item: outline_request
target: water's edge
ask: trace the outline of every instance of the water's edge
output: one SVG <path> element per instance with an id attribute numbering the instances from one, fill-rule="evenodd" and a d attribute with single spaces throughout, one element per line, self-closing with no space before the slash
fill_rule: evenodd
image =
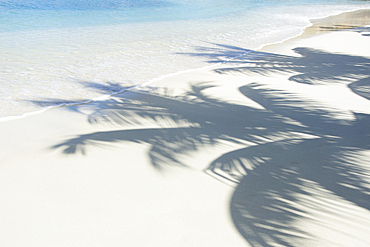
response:
<path id="1" fill-rule="evenodd" d="M 42 113 L 49 110 L 62 107 L 66 107 L 87 104 L 98 101 L 109 100 L 113 96 L 124 93 L 128 91 L 134 90 L 141 87 L 150 85 L 152 83 L 172 76 L 190 72 L 213 68 L 223 63 L 227 63 L 231 60 L 238 58 L 245 55 L 251 51 L 255 51 L 263 48 L 263 47 L 282 43 L 286 41 L 294 38 L 298 38 L 307 32 L 308 28 L 312 27 L 314 24 L 317 25 L 322 22 L 325 22 L 329 18 L 337 17 L 346 13 L 354 13 L 360 10 L 370 10 L 370 9 L 359 8 L 355 10 L 344 11 L 339 14 L 329 15 L 322 17 L 318 19 L 310 19 L 308 25 L 303 27 L 300 33 L 296 35 L 288 37 L 276 42 L 270 43 L 262 44 L 255 49 L 249 50 L 234 57 L 209 65 L 193 69 L 187 69 L 175 72 L 162 75 L 149 80 L 147 82 L 121 89 L 121 90 L 100 96 L 95 98 L 86 100 L 79 102 L 75 102 L 71 103 L 69 102 L 65 103 L 61 103 L 57 105 L 47 106 L 42 109 L 36 111 L 25 113 L 21 115 L 17 116 L 8 116 L 0 118 L 0 122 L 11 121 Z"/>

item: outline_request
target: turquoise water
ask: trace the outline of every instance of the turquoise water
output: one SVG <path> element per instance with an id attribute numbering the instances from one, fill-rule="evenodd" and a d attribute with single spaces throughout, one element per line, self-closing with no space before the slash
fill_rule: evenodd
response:
<path id="1" fill-rule="evenodd" d="M 20 30 L 48 29 L 55 28 L 78 27 L 113 25 L 125 23 L 144 22 L 171 21 L 176 20 L 204 19 L 223 16 L 240 12 L 261 6 L 259 2 L 237 1 L 178 1 L 174 0 L 170 1 L 147 1 L 143 0 L 129 1 L 98 0 L 88 1 L 77 1 L 73 0 L 67 1 L 34 1 L 4 1 L 0 6 L 0 10 L 2 14 L 0 28 L 1 32 Z"/>
<path id="2" fill-rule="evenodd" d="M 309 19 L 325 17 L 347 11 L 370 7 L 366 1 L 341 1 L 331 0 L 323 1 L 313 0 L 299 1 L 197 0 L 171 0 L 165 1 L 135 0 L 57 0 L 53 1 L 33 0 L 16 0 L 8 1 L 0 0 L 0 101 L 1 105 L 0 118 L 25 114 L 60 105 L 87 101 L 122 91 L 126 88 L 143 84 L 164 76 L 181 71 L 199 68 L 210 65 L 204 57 L 186 55 L 195 52 L 209 52 L 220 49 L 221 45 L 234 46 L 239 48 L 216 58 L 220 61 L 226 60 L 243 53 L 247 49 L 255 49 L 269 43 L 275 43 L 300 34 L 304 28 L 310 25 Z"/>
<path id="3" fill-rule="evenodd" d="M 78 27 L 113 25 L 125 23 L 140 22 L 173 21 L 174 20 L 191 20 L 212 18 L 239 14 L 265 7 L 308 5 L 316 5 L 359 4 L 363 2 L 359 1 L 346 1 L 328 0 L 324 1 L 316 0 L 292 1 L 278 1 L 272 0 L 268 1 L 218 0 L 187 0 L 181 1 L 175 0 L 167 1 L 145 0 L 56 0 L 52 1 L 38 0 L 10 0 L 10 1 L 0 1 L 0 32 L 5 32 L 21 30 L 50 29 L 55 28 Z"/>

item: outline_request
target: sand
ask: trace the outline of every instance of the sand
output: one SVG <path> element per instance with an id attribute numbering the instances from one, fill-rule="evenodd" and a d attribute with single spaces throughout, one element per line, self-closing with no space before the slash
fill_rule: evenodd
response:
<path id="1" fill-rule="evenodd" d="M 24 118 L 0 123 L 0 196 L 0 246 L 370 246 L 370 94 L 370 27 L 366 25 L 370 11 L 363 11 L 319 21 L 302 36 L 255 51 L 226 63 L 209 68 L 166 77 L 147 86 L 113 96 L 108 100 L 77 106 L 58 108 Z M 213 62 L 218 56 L 238 48 L 220 45 L 220 50 L 208 55 L 204 54 L 204 59 Z M 350 22 L 351 28 L 337 28 L 345 21 Z"/>

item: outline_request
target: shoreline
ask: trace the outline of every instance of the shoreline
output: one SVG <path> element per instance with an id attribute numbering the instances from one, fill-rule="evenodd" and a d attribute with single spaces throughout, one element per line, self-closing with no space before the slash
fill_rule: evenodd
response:
<path id="1" fill-rule="evenodd" d="M 20 119 L 0 122 L 0 159 L 1 163 L 0 184 L 2 197 L 0 218 L 4 230 L 0 232 L 0 246 L 123 246 L 270 246 L 274 245 L 295 246 L 366 246 L 370 244 L 370 208 L 368 190 L 370 186 L 370 168 L 369 126 L 370 120 L 369 70 L 370 52 L 368 48 L 370 31 L 369 27 L 363 30 L 355 29 L 304 35 L 248 53 L 224 63 L 193 71 L 164 77 L 148 85 L 87 104 L 56 108 Z M 313 25 L 309 32 L 318 27 Z"/>
<path id="2" fill-rule="evenodd" d="M 332 15 L 324 18 L 316 19 L 310 19 L 311 25 L 305 28 L 301 34 L 295 37 L 289 38 L 286 40 L 277 43 L 264 45 L 260 48 L 256 51 L 267 49 L 269 47 L 284 43 L 284 42 L 295 39 L 306 38 L 312 37 L 312 36 L 329 32 L 333 32 L 343 30 L 358 28 L 365 26 L 370 25 L 370 9 L 361 9 L 359 10 L 346 12 L 336 15 Z"/>
<path id="3" fill-rule="evenodd" d="M 244 56 L 251 51 L 255 51 L 264 50 L 264 48 L 277 45 L 293 39 L 299 38 L 303 38 L 307 36 L 329 31 L 333 31 L 333 28 L 330 30 L 322 30 L 318 25 L 322 25 L 326 23 L 333 23 L 333 26 L 335 22 L 347 23 L 346 25 L 352 25 L 352 27 L 359 27 L 365 25 L 369 25 L 370 21 L 369 17 L 366 13 L 370 9 L 357 9 L 359 10 L 344 12 L 337 15 L 330 15 L 326 17 L 318 19 L 314 19 L 310 20 L 311 24 L 302 30 L 301 34 L 293 37 L 289 37 L 280 41 L 273 43 L 264 44 L 254 50 L 251 50 L 245 53 L 229 59 L 215 63 L 217 64 L 206 65 L 202 67 L 193 69 L 188 69 L 168 74 L 162 75 L 158 77 L 152 79 L 142 84 L 134 85 L 123 89 L 118 92 L 102 95 L 92 99 L 87 99 L 83 102 L 73 103 L 75 102 L 69 102 L 64 104 L 53 106 L 49 106 L 39 110 L 31 112 L 27 112 L 20 115 L 0 117 L 0 122 L 4 122 L 11 121 L 24 118 L 30 116 L 34 115 L 41 114 L 46 111 L 51 110 L 56 108 L 65 107 L 88 104 L 92 102 L 100 101 L 114 96 L 118 94 L 124 93 L 133 89 L 147 86 L 154 82 L 159 81 L 165 78 L 185 73 L 189 73 L 205 69 L 210 69 L 214 67 L 231 61 L 240 57 Z"/>

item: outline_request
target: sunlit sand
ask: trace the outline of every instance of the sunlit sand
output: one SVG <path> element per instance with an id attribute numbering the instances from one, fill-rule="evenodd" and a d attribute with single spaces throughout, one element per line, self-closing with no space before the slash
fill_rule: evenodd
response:
<path id="1" fill-rule="evenodd" d="M 170 76 L 105 100 L 77 106 L 58 108 L 17 120 L 0 123 L 0 172 L 1 216 L 0 246 L 370 246 L 370 165 L 370 42 L 369 11 L 362 11 L 360 22 L 353 23 L 358 13 L 316 22 L 303 36 L 261 49 L 214 67 Z M 219 56 L 240 48 L 221 45 L 210 54 L 201 54 L 211 63 Z M 331 23 L 338 31 L 332 33 Z M 348 25 L 344 29 L 337 25 Z"/>

